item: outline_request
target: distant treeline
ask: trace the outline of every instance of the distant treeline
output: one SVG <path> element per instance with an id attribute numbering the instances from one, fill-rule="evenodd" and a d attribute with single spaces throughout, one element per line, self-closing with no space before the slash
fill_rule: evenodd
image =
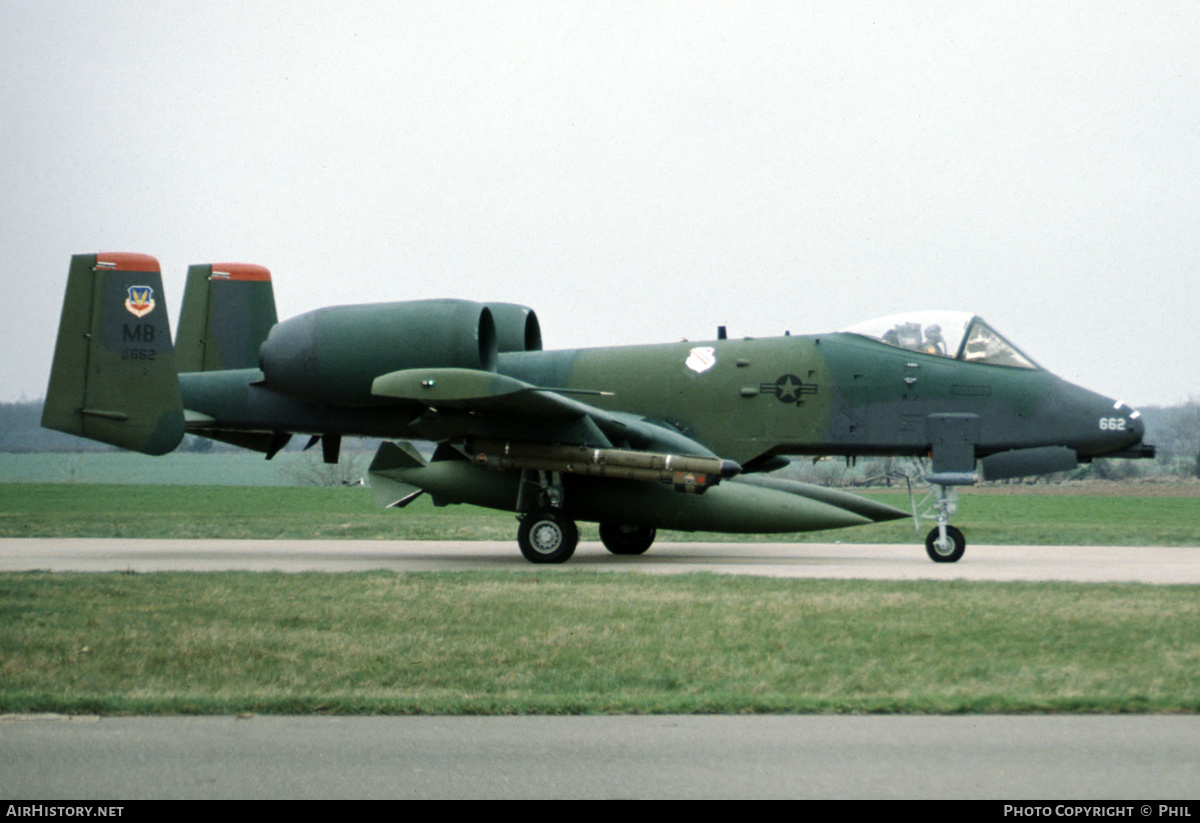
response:
<path id="1" fill-rule="evenodd" d="M 9 403 L 0 403 L 0 452 L 9 453 L 70 452 L 100 452 L 119 451 L 113 447 L 44 428 L 40 424 L 43 400 Z"/>

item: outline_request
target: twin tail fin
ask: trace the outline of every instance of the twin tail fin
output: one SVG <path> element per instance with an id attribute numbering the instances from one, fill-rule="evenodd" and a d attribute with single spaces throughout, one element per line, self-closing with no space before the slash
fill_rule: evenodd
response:
<path id="1" fill-rule="evenodd" d="M 208 264 L 189 267 L 178 336 L 173 343 L 158 261 L 150 255 L 127 253 L 99 253 L 72 257 L 43 416 L 42 426 L 152 455 L 166 454 L 178 446 L 185 432 L 185 417 L 178 373 L 256 368 L 259 348 L 277 319 L 270 272 L 264 267 L 245 264 Z"/>

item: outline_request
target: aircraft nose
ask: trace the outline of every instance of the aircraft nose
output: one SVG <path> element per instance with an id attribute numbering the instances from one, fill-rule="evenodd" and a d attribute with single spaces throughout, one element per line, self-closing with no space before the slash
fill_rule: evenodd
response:
<path id="1" fill-rule="evenodd" d="M 1066 435 L 1065 444 L 1076 450 L 1080 456 L 1094 457 L 1137 448 L 1145 432 L 1145 426 L 1140 414 L 1122 401 L 1112 399 L 1071 384 L 1063 384 L 1060 391 L 1048 393 L 1047 406 L 1051 418 L 1060 422 Z"/>
<path id="2" fill-rule="evenodd" d="M 1112 401 L 1111 409 L 1100 416 L 1099 427 L 1105 447 L 1104 451 L 1115 451 L 1135 446 L 1141 442 L 1145 432 L 1145 426 L 1140 414 L 1122 401 Z"/>

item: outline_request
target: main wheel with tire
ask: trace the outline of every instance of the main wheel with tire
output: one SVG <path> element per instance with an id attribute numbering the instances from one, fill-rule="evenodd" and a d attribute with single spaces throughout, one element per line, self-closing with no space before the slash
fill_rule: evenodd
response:
<path id="1" fill-rule="evenodd" d="M 573 554 L 578 542 L 578 530 L 575 522 L 556 509 L 542 509 L 527 514 L 521 519 L 518 531 L 518 543 L 522 554 L 529 562 L 542 564 L 565 563 Z"/>
<path id="2" fill-rule="evenodd" d="M 600 523 L 599 528 L 599 536 L 605 547 L 614 555 L 639 555 L 645 553 L 651 546 L 656 536 L 656 529 L 652 527 L 623 525 L 610 523 Z"/>
<path id="3" fill-rule="evenodd" d="M 927 553 L 932 561 L 942 563 L 950 563 L 958 561 L 964 555 L 966 544 L 965 538 L 960 530 L 948 524 L 945 528 L 946 538 L 945 542 L 940 541 L 939 528 L 934 528 L 927 536 L 925 542 Z"/>

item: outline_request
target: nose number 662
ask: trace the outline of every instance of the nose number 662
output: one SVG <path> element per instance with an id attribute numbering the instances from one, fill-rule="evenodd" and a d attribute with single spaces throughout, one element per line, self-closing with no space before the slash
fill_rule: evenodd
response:
<path id="1" fill-rule="evenodd" d="M 1121 417 L 1111 417 L 1109 418 L 1099 418 L 1099 429 L 1103 431 L 1125 431 L 1127 420 Z"/>

